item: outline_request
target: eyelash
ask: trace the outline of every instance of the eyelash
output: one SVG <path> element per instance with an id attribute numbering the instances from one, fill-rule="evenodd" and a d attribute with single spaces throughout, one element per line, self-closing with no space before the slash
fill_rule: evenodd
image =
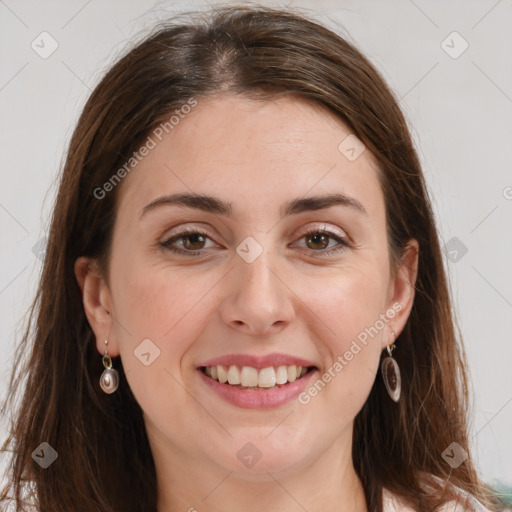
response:
<path id="1" fill-rule="evenodd" d="M 163 247 L 163 248 L 174 253 L 195 257 L 202 256 L 207 249 L 193 250 L 183 250 L 172 246 L 173 243 L 190 235 L 200 235 L 210 239 L 207 233 L 198 229 L 186 229 L 159 244 Z M 323 249 L 319 250 L 307 249 L 317 255 L 322 256 L 326 255 L 329 256 L 344 250 L 350 246 L 350 245 L 347 239 L 338 235 L 333 232 L 326 229 L 318 228 L 314 228 L 303 233 L 299 240 L 312 235 L 319 234 L 323 234 L 336 241 L 340 245 L 329 249 Z"/>

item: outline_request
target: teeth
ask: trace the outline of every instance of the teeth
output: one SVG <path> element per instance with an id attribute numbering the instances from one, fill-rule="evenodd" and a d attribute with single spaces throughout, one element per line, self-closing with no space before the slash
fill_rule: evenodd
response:
<path id="1" fill-rule="evenodd" d="M 307 373 L 307 367 L 292 365 L 287 366 L 283 365 L 276 368 L 272 367 L 263 368 L 259 370 L 253 367 L 247 366 L 243 366 L 240 370 L 236 365 L 232 365 L 227 368 L 221 365 L 204 368 L 204 374 L 222 383 L 228 383 L 234 386 L 252 388 L 272 388 L 278 385 L 283 385 L 289 382 L 293 382 Z"/>
<path id="2" fill-rule="evenodd" d="M 250 387 L 258 385 L 258 370 L 252 367 L 244 366 L 241 372 L 241 385 L 245 387 Z"/>
<path id="3" fill-rule="evenodd" d="M 228 371 L 227 374 L 227 379 L 229 384 L 232 385 L 237 385 L 241 383 L 240 377 L 240 373 L 237 367 L 235 366 L 230 366 Z"/>
<path id="4" fill-rule="evenodd" d="M 275 371 L 273 367 L 268 367 L 260 370 L 258 374 L 258 386 L 260 387 L 269 388 L 275 386 L 276 382 L 276 378 Z"/>
<path id="5" fill-rule="evenodd" d="M 218 380 L 222 383 L 226 383 L 228 379 L 226 370 L 225 369 L 223 366 L 217 366 Z"/>
<path id="6" fill-rule="evenodd" d="M 277 368 L 276 377 L 276 383 L 281 385 L 286 383 L 288 380 L 287 371 L 287 367 L 285 366 L 280 366 Z"/>

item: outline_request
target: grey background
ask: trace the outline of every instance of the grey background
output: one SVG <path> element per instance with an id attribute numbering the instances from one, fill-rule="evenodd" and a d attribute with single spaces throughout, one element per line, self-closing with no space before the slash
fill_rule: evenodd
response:
<path id="1" fill-rule="evenodd" d="M 510 62 L 512 39 L 512 4 L 510 0 L 430 1 L 420 0 L 324 1 L 296 2 L 291 6 L 306 8 L 310 14 L 354 42 L 373 61 L 395 91 L 409 120 L 433 198 L 443 245 L 447 243 L 446 264 L 451 280 L 454 302 L 467 350 L 474 389 L 474 404 L 471 426 L 472 444 L 483 479 L 493 483 L 501 482 L 512 486 L 512 445 L 510 431 L 512 420 L 512 236 L 512 69 Z M 41 264 L 37 252 L 42 247 L 64 153 L 82 105 L 105 70 L 131 39 L 144 33 L 156 21 L 177 12 L 207 7 L 204 2 L 177 2 L 73 0 L 65 2 L 0 0 L 0 156 L 1 160 L 0 219 L 1 226 L 0 323 L 0 394 L 5 392 L 21 322 L 35 290 Z M 57 41 L 58 49 L 44 60 L 30 45 L 42 46 L 40 34 L 45 30 Z M 45 39 L 45 50 L 50 48 L 50 39 Z M 286 4 L 263 2 L 278 7 Z"/>

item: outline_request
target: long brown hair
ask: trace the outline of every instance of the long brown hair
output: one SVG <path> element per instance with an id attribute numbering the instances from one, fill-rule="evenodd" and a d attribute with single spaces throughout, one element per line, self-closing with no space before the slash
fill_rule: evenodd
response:
<path id="1" fill-rule="evenodd" d="M 338 116 L 375 156 L 379 165 L 379 177 L 385 198 L 389 245 L 393 263 L 397 264 L 408 239 L 419 240 L 419 265 L 414 305 L 406 326 L 397 342 L 396 359 L 402 371 L 403 388 L 401 401 L 396 405 L 386 394 L 381 377 L 377 377 L 366 403 L 354 421 L 353 460 L 365 490 L 369 511 L 380 511 L 382 487 L 399 494 L 418 511 L 431 511 L 449 498 L 448 488 L 434 494 L 422 485 L 425 475 L 434 475 L 470 493 L 494 510 L 500 505 L 477 475 L 470 457 L 453 470 L 442 457 L 443 451 L 454 441 L 470 454 L 466 421 L 468 392 L 464 352 L 458 341 L 435 223 L 421 168 L 405 121 L 396 100 L 377 71 L 356 48 L 331 31 L 299 14 L 260 7 L 223 7 L 179 21 L 166 22 L 118 61 L 98 84 L 84 108 L 70 144 L 55 205 L 41 280 L 18 353 L 4 412 L 14 408 L 17 395 L 21 399 L 4 451 L 12 453 L 10 481 L 4 492 L 16 500 L 17 510 L 23 510 L 22 500 L 32 491 L 40 512 L 104 511 L 156 511 L 156 474 L 140 408 L 132 394 L 125 377 L 121 359 L 113 362 L 120 371 L 121 384 L 116 394 L 105 395 L 97 385 L 102 368 L 92 332 L 84 314 L 81 293 L 74 274 L 74 261 L 82 255 L 98 259 L 106 275 L 119 186 L 99 200 L 93 191 L 105 184 L 143 143 L 151 130 L 191 98 L 197 99 L 219 92 L 265 98 L 294 94 L 322 106 Z M 58 461 L 44 470 L 32 460 L 31 453 L 44 441 L 58 452 Z"/>

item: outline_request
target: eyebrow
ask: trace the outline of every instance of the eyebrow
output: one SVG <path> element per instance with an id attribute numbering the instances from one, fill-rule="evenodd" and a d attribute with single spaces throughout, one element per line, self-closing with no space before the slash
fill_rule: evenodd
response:
<path id="1" fill-rule="evenodd" d="M 162 196 L 152 201 L 143 208 L 141 214 L 141 219 L 149 212 L 163 206 L 182 206 L 224 216 L 232 216 L 232 204 L 221 200 L 211 196 L 188 193 L 181 193 Z M 355 198 L 342 194 L 328 194 L 328 195 L 299 198 L 286 203 L 282 211 L 283 216 L 293 215 L 309 211 L 313 211 L 327 208 L 335 206 L 343 206 L 348 207 L 362 214 L 367 215 L 366 211 L 362 204 Z"/>

